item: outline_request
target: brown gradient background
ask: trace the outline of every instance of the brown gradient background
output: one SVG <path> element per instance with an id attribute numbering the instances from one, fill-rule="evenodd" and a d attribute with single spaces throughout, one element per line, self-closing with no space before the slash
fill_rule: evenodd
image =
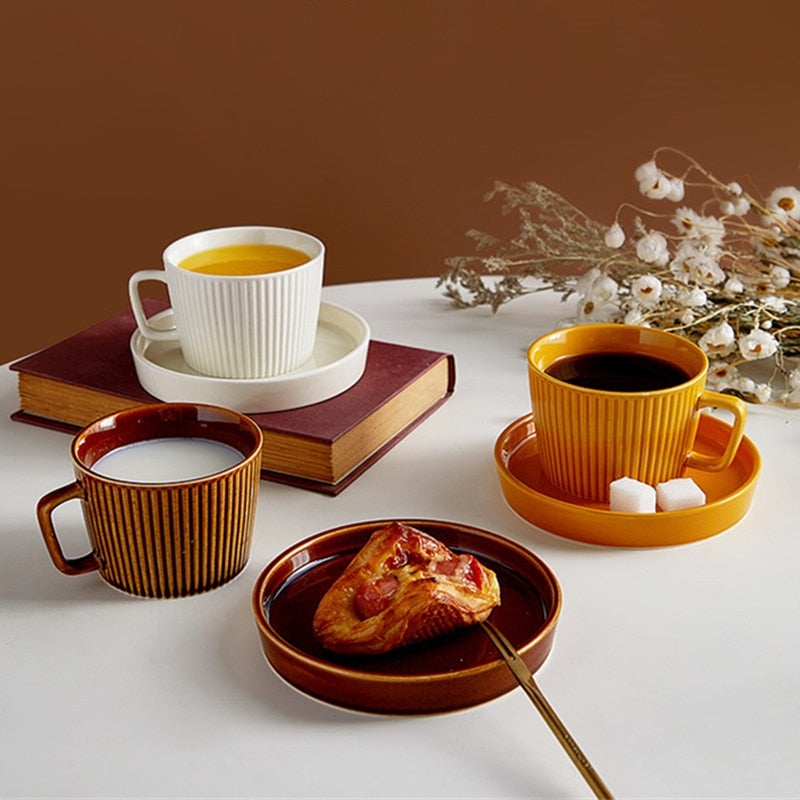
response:
<path id="1" fill-rule="evenodd" d="M 328 244 L 326 283 L 439 274 L 446 256 L 472 252 L 465 229 L 495 225 L 498 211 L 481 200 L 494 180 L 543 182 L 598 219 L 610 219 L 619 201 L 637 199 L 632 172 L 659 145 L 670 144 L 693 154 L 720 177 L 769 192 L 775 185 L 800 184 L 800 104 L 797 97 L 800 2 L 596 0 L 134 0 L 16 0 L 4 4 L 0 34 L 3 269 L 0 362 L 44 346 L 127 306 L 126 279 L 135 269 L 159 267 L 162 247 L 187 232 L 214 226 L 251 223 L 284 225 L 312 231 Z"/>

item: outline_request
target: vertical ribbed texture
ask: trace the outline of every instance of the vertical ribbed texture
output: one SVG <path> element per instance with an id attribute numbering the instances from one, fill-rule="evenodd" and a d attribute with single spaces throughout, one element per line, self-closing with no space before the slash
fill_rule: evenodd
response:
<path id="1" fill-rule="evenodd" d="M 696 381 L 670 393 L 653 393 L 646 397 L 630 394 L 595 393 L 570 389 L 564 385 L 531 376 L 531 398 L 542 467 L 550 482 L 565 491 L 589 500 L 607 503 L 609 483 L 620 477 L 630 477 L 652 485 L 679 476 L 694 437 L 698 420 L 696 406 L 702 387 Z"/>
<path id="2" fill-rule="evenodd" d="M 222 477 L 190 484 L 128 485 L 105 481 L 85 473 L 81 477 L 87 496 L 83 506 L 93 550 L 100 561 L 100 574 L 109 584 L 134 595 L 163 598 L 186 596 L 209 590 L 228 582 L 244 568 L 249 558 L 259 483 L 259 459 L 252 458 Z"/>
<path id="3" fill-rule="evenodd" d="M 322 263 L 320 259 L 298 268 L 260 276 L 227 278 L 218 276 L 203 276 L 176 268 L 170 274 L 170 289 L 182 351 L 187 364 L 202 374 L 231 378 L 255 378 L 279 375 L 297 368 L 311 357 L 316 337 L 321 287 Z"/>

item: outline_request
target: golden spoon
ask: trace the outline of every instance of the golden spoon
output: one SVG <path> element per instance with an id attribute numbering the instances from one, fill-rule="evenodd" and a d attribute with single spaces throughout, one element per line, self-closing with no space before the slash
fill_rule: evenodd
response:
<path id="1" fill-rule="evenodd" d="M 613 796 L 556 714 L 536 684 L 532 674 L 520 655 L 500 630 L 487 620 L 480 624 L 496 648 L 522 688 L 531 700 L 597 797 L 613 800 Z"/>

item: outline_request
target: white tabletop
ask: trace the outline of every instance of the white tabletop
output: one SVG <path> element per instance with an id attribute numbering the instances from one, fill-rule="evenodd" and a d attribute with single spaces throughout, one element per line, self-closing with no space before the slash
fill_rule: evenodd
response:
<path id="1" fill-rule="evenodd" d="M 263 482 L 250 564 L 234 582 L 206 595 L 180 600 L 135 600 L 108 588 L 96 574 L 67 577 L 52 567 L 33 512 L 39 496 L 72 480 L 66 435 L 8 421 L 17 404 L 15 373 L 0 368 L 0 676 L 0 796 L 182 797 L 495 798 L 588 796 L 585 783 L 520 688 L 477 708 L 433 717 L 395 717 L 351 713 L 310 700 L 276 678 L 262 655 L 250 608 L 252 583 L 271 558 L 299 539 L 347 522 L 389 518 L 431 518 L 462 522 L 491 530 L 523 543 L 547 562 L 561 583 L 565 601 L 552 652 L 536 682 L 617 798 L 800 797 L 800 614 L 797 458 L 800 451 L 800 412 L 752 409 L 746 431 L 763 455 L 763 468 L 751 511 L 737 526 L 711 539 L 673 548 L 630 550 L 588 546 L 544 533 L 518 517 L 502 498 L 492 456 L 493 443 L 504 426 L 529 411 L 525 350 L 533 338 L 554 326 L 568 312 L 550 293 L 518 299 L 498 313 L 454 310 L 437 292 L 433 278 L 326 287 L 323 298 L 360 312 L 372 326 L 373 337 L 453 352 L 457 363 L 456 393 L 439 411 L 336 498 Z M 77 503 L 70 503 L 55 518 L 66 548 L 75 556 L 88 550 Z"/>

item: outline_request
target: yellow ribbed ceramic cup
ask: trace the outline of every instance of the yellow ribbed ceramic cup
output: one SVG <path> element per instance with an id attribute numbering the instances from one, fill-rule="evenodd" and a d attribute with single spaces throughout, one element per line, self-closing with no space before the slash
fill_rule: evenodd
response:
<path id="1" fill-rule="evenodd" d="M 93 422 L 77 434 L 70 448 L 76 480 L 43 496 L 37 506 L 37 516 L 47 549 L 57 569 L 70 576 L 97 570 L 107 584 L 133 595 L 156 598 L 183 597 L 220 587 L 243 570 L 249 558 L 260 479 L 262 431 L 251 419 L 237 412 L 216 406 L 186 403 L 166 403 L 128 409 Z M 51 518 L 56 507 L 72 499 L 80 499 L 92 551 L 78 559 L 65 557 Z"/>
<path id="2" fill-rule="evenodd" d="M 528 371 L 532 407 L 542 469 L 550 483 L 586 501 L 607 502 L 611 481 L 626 476 L 652 485 L 681 476 L 686 467 L 715 471 L 726 469 L 736 454 L 745 427 L 746 405 L 736 397 L 705 390 L 708 361 L 702 350 L 684 337 L 655 329 L 617 324 L 598 324 L 562 328 L 535 340 L 528 350 Z M 692 450 L 702 407 L 719 407 L 733 414 L 730 437 L 722 453 L 701 454 Z"/>

